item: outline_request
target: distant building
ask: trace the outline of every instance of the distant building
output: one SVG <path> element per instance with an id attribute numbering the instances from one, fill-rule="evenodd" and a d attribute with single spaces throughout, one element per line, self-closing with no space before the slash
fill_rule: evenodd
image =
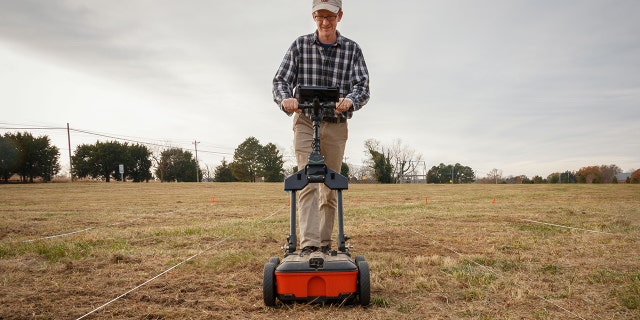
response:
<path id="1" fill-rule="evenodd" d="M 615 175 L 618 182 L 619 183 L 625 183 L 627 180 L 631 175 L 631 173 L 619 173 Z"/>

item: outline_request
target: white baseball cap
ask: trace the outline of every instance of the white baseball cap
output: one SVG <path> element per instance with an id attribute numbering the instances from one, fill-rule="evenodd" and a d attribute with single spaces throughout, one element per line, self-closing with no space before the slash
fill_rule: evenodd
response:
<path id="1" fill-rule="evenodd" d="M 342 6 L 342 0 L 313 0 L 312 11 L 313 12 L 315 12 L 319 10 L 328 10 L 334 13 L 338 13 L 340 10 Z"/>

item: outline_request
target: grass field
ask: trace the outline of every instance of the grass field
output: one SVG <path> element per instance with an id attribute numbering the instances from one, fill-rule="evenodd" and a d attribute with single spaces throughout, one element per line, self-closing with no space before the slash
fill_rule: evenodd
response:
<path id="1" fill-rule="evenodd" d="M 0 319 L 101 319 L 413 319 L 640 319 L 640 185 L 352 185 L 345 193 L 345 231 L 351 238 L 353 255 L 364 255 L 370 264 L 372 305 L 368 307 L 295 304 L 279 304 L 273 309 L 262 305 L 262 269 L 270 256 L 282 256 L 281 246 L 288 231 L 288 197 L 281 184 L 64 183 L 27 185 L 0 185 Z"/>

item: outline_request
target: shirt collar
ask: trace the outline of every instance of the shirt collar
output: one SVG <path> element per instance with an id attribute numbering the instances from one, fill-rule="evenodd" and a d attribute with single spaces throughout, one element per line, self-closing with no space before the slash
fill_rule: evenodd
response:
<path id="1" fill-rule="evenodd" d="M 334 46 L 343 46 L 344 39 L 341 35 L 339 31 L 336 30 L 337 38 L 335 43 Z M 310 40 L 310 42 L 311 44 L 316 43 L 320 45 L 322 44 L 318 37 L 318 32 L 316 29 L 316 31 L 313 35 L 313 36 Z"/>

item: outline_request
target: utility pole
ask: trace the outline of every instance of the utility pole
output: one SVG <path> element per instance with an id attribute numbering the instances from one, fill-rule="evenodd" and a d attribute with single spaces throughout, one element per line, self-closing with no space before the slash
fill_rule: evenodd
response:
<path id="1" fill-rule="evenodd" d="M 196 181 L 199 182 L 199 168 L 198 157 L 197 148 L 197 144 L 201 142 L 195 141 L 194 142 L 195 151 L 196 169 Z"/>
<path id="2" fill-rule="evenodd" d="M 71 151 L 70 134 L 70 130 L 69 123 L 67 123 L 68 144 L 69 160 L 69 165 L 70 181 L 73 182 L 72 165 L 72 155 Z"/>

